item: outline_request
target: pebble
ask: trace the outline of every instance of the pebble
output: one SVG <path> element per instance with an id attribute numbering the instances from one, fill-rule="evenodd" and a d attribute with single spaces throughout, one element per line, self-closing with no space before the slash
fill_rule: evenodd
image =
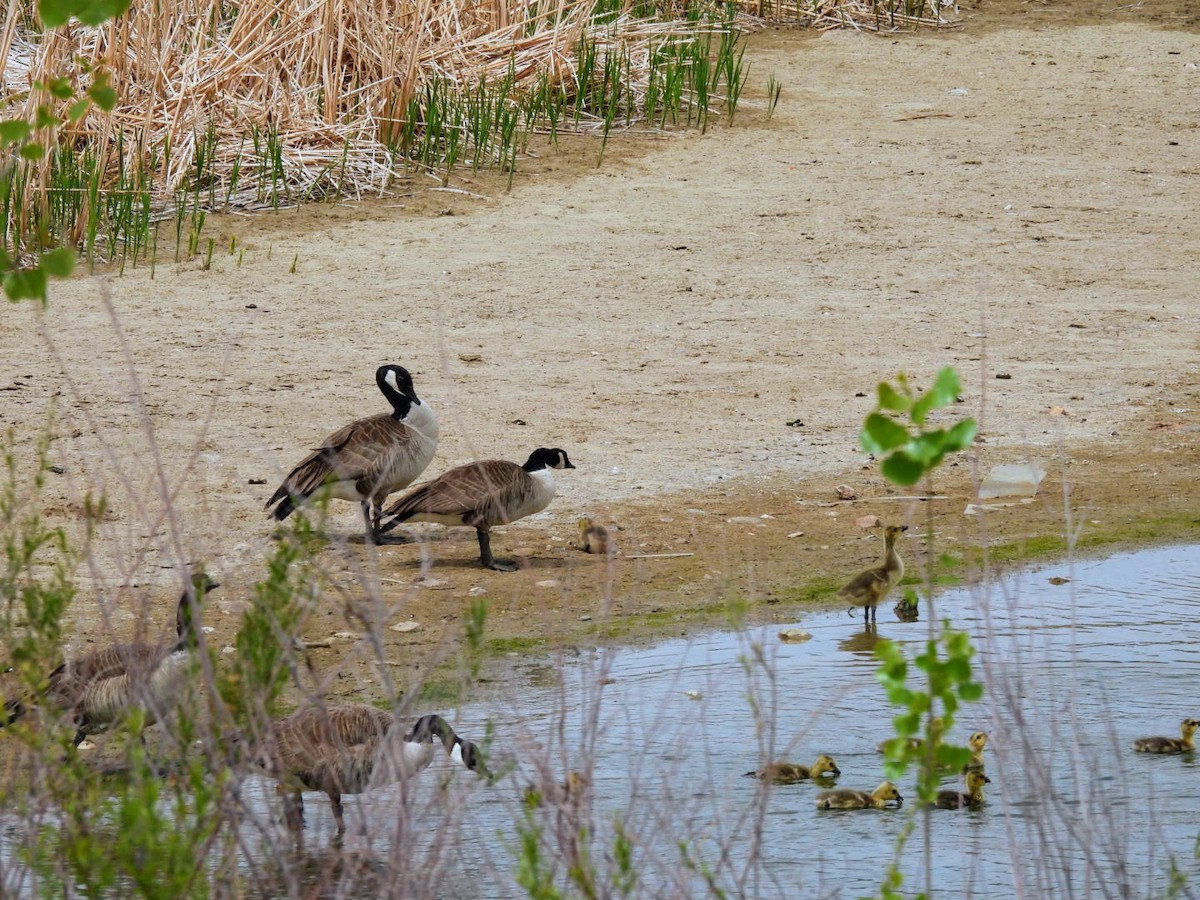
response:
<path id="1" fill-rule="evenodd" d="M 391 630 L 401 633 L 406 633 L 418 630 L 420 627 L 419 623 L 409 620 L 399 622 L 391 626 Z"/>
<path id="2" fill-rule="evenodd" d="M 857 498 L 857 491 L 853 486 L 846 484 L 836 486 L 835 491 L 839 499 L 844 500 L 852 500 Z"/>
<path id="3" fill-rule="evenodd" d="M 779 639 L 785 643 L 802 643 L 811 639 L 814 636 L 809 632 L 805 630 L 797 628 L 789 628 L 778 633 Z"/>

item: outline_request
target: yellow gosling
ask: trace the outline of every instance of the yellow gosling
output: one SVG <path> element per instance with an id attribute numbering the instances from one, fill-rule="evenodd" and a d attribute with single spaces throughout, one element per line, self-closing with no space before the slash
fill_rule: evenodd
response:
<path id="1" fill-rule="evenodd" d="M 872 792 L 850 789 L 838 789 L 820 792 L 815 799 L 816 807 L 821 810 L 885 809 L 892 800 L 900 807 L 903 803 L 903 799 L 897 787 L 890 782 L 884 781 Z"/>
<path id="2" fill-rule="evenodd" d="M 1191 752 L 1196 749 L 1194 735 L 1200 725 L 1200 720 L 1190 718 L 1181 721 L 1181 738 L 1157 736 L 1141 738 L 1133 741 L 1133 749 L 1138 752 L 1159 753 L 1174 753 Z"/>
<path id="3" fill-rule="evenodd" d="M 577 521 L 578 534 L 577 547 L 585 553 L 606 555 L 610 550 L 611 544 L 609 531 L 603 526 L 595 525 L 590 517 L 580 517 Z"/>
<path id="4" fill-rule="evenodd" d="M 773 783 L 782 785 L 796 783 L 800 781 L 818 778 L 823 775 L 838 776 L 842 773 L 834 761 L 830 756 L 821 754 L 811 767 L 793 763 L 779 762 L 770 764 L 759 770 L 743 773 L 747 777 L 754 777 L 761 780 L 770 779 Z"/>
<path id="5" fill-rule="evenodd" d="M 933 806 L 946 809 L 958 809 L 981 806 L 985 803 L 984 786 L 991 781 L 982 771 L 970 770 L 965 775 L 967 794 L 956 790 L 939 790 Z"/>
<path id="6" fill-rule="evenodd" d="M 964 773 L 974 771 L 984 772 L 985 766 L 983 753 L 988 741 L 988 734 L 978 730 L 969 737 L 968 746 L 971 751 L 971 756 L 964 769 Z"/>
<path id="7" fill-rule="evenodd" d="M 882 565 L 871 567 L 859 573 L 839 591 L 837 596 L 851 606 L 851 614 L 855 607 L 864 607 L 864 620 L 875 620 L 876 608 L 899 582 L 904 575 L 904 565 L 895 548 L 896 541 L 900 534 L 907 530 L 907 525 L 890 525 L 884 529 L 885 547 L 884 560 Z"/>

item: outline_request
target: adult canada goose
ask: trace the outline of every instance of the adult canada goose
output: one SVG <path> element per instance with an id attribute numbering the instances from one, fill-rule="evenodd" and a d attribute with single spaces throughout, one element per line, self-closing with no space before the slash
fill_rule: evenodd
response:
<path id="1" fill-rule="evenodd" d="M 854 607 L 864 607 L 864 620 L 868 619 L 875 620 L 876 608 L 901 579 L 904 573 L 904 565 L 895 548 L 896 539 L 907 529 L 907 525 L 890 525 L 884 529 L 885 545 L 884 561 L 882 565 L 868 568 L 858 574 L 839 591 L 837 596 L 851 605 L 851 615 Z"/>
<path id="2" fill-rule="evenodd" d="M 792 763 L 781 762 L 769 764 L 761 769 L 744 773 L 745 777 L 754 777 L 761 780 L 769 778 L 774 784 L 792 784 L 803 780 L 814 779 L 826 774 L 837 777 L 842 773 L 834 761 L 830 756 L 821 754 L 811 767 Z"/>
<path id="3" fill-rule="evenodd" d="M 816 808 L 824 810 L 885 809 L 890 801 L 895 801 L 898 807 L 903 804 L 903 798 L 895 785 L 885 780 L 872 792 L 850 789 L 838 789 L 819 792 L 815 799 Z"/>
<path id="4" fill-rule="evenodd" d="M 950 809 L 958 809 L 981 806 L 985 801 L 983 790 L 985 784 L 990 783 L 990 779 L 980 770 L 967 770 L 965 777 L 967 789 L 966 794 L 956 790 L 943 790 L 938 792 L 933 805 L 939 808 Z"/>
<path id="5" fill-rule="evenodd" d="M 611 547 L 609 531 L 603 526 L 594 524 L 590 517 L 582 517 L 577 520 L 578 537 L 577 544 L 578 548 L 584 552 L 592 554 L 607 554 Z"/>
<path id="6" fill-rule="evenodd" d="M 303 825 L 303 787 L 328 794 L 339 837 L 345 830 L 342 795 L 362 793 L 371 787 L 393 782 L 419 773 L 432 763 L 439 742 L 450 759 L 484 775 L 487 771 L 477 745 L 462 739 L 440 715 L 423 715 L 406 734 L 391 713 L 364 704 L 347 704 L 319 708 L 309 707 L 275 721 L 254 761 L 268 776 L 280 782 L 281 792 L 289 795 L 285 807 L 288 825 L 295 829 Z"/>
<path id="7" fill-rule="evenodd" d="M 331 498 L 359 502 L 369 540 L 378 542 L 381 509 L 390 494 L 408 486 L 424 471 L 436 452 L 439 432 L 437 418 L 429 405 L 417 397 L 410 372 L 398 365 L 383 365 L 376 370 L 376 383 L 394 410 L 389 414 L 381 414 L 357 420 L 330 435 L 294 468 L 265 505 L 274 519 L 282 521 L 297 507 L 317 493 L 325 493 Z"/>
<path id="8" fill-rule="evenodd" d="M 446 525 L 464 525 L 476 528 L 482 565 L 498 571 L 516 571 L 516 562 L 501 562 L 494 559 L 491 552 L 489 528 L 507 524 L 545 509 L 555 495 L 555 485 L 550 470 L 574 468 L 565 451 L 557 448 L 538 448 L 523 465 L 501 460 L 490 460 L 471 463 L 457 467 L 407 493 L 384 513 L 391 518 L 379 529 L 382 534 L 405 522 L 433 522 Z"/>
<path id="9" fill-rule="evenodd" d="M 172 706 L 186 675 L 191 652 L 198 644 L 195 616 L 206 593 L 217 587 L 202 571 L 191 576 L 189 588 L 182 593 L 176 612 L 176 638 L 175 642 L 155 645 L 142 643 L 113 644 L 63 663 L 50 673 L 47 685 L 35 701 L 71 713 L 77 731 L 72 741 L 76 747 L 89 735 L 101 733 L 123 720 L 132 709 L 143 710 L 142 728 L 147 727 L 158 721 Z M 8 725 L 28 711 L 23 701 L 15 699 L 5 703 Z"/>
<path id="10" fill-rule="evenodd" d="M 1189 718 L 1181 722 L 1181 738 L 1162 737 L 1156 736 L 1137 739 L 1133 743 L 1133 749 L 1140 752 L 1159 753 L 1172 753 L 1191 752 L 1196 749 L 1195 745 L 1194 734 L 1200 726 L 1200 720 Z"/>

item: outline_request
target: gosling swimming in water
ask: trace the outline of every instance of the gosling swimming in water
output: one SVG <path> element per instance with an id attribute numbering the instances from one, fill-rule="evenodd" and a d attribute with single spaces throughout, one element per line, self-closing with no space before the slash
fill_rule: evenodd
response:
<path id="1" fill-rule="evenodd" d="M 805 780 L 814 779 L 826 774 L 836 777 L 842 773 L 834 761 L 830 756 L 821 754 L 811 767 L 797 764 L 784 762 L 772 763 L 761 769 L 744 773 L 744 777 L 753 777 L 761 780 L 769 778 L 774 784 L 786 785 Z"/>
<path id="2" fill-rule="evenodd" d="M 884 781 L 872 792 L 850 789 L 838 789 L 820 792 L 815 799 L 817 809 L 830 810 L 885 809 L 890 801 L 895 801 L 897 806 L 903 805 L 903 799 L 897 787 L 890 782 Z"/>
<path id="3" fill-rule="evenodd" d="M 885 545 L 884 564 L 865 569 L 839 590 L 837 597 L 850 604 L 852 614 L 854 607 L 864 607 L 864 622 L 868 619 L 874 621 L 877 607 L 887 596 L 904 575 L 904 565 L 895 548 L 896 541 L 900 534 L 909 529 L 907 525 L 890 525 L 884 529 Z"/>
<path id="4" fill-rule="evenodd" d="M 1184 720 L 1181 724 L 1181 738 L 1175 738 L 1156 736 L 1137 739 L 1133 743 L 1133 749 L 1138 752 L 1159 753 L 1174 753 L 1191 752 L 1196 749 L 1195 745 L 1194 734 L 1200 726 L 1200 720 L 1190 718 Z"/>
<path id="5" fill-rule="evenodd" d="M 948 809 L 958 809 L 981 806 L 985 801 L 983 790 L 985 784 L 990 783 L 990 779 L 980 770 L 968 770 L 965 777 L 967 789 L 967 794 L 956 790 L 945 790 L 939 791 L 933 805 L 939 808 Z"/>
<path id="6" fill-rule="evenodd" d="M 586 516 L 578 518 L 577 523 L 578 532 L 577 547 L 584 552 L 592 554 L 607 554 L 612 546 L 609 531 L 603 526 L 595 525 L 592 519 Z"/>
<path id="7" fill-rule="evenodd" d="M 988 734 L 978 730 L 969 737 L 968 746 L 971 751 L 970 759 L 964 768 L 964 773 L 974 771 L 984 772 L 985 766 L 983 753 L 988 741 Z"/>

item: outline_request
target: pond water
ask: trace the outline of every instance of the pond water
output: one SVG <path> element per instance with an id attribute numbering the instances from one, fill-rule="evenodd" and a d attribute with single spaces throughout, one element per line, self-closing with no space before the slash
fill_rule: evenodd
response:
<path id="1" fill-rule="evenodd" d="M 714 633 L 645 648 L 579 652 L 552 664 L 532 659 L 517 666 L 524 676 L 500 699 L 443 711 L 463 736 L 487 744 L 489 765 L 504 774 L 491 784 L 444 764 L 406 784 L 385 786 L 346 800 L 352 872 L 342 851 L 331 849 L 332 817 L 324 795 L 306 794 L 309 825 L 301 873 L 323 872 L 321 894 L 508 898 L 530 895 L 517 883 L 524 832 L 539 836 L 540 856 L 523 855 L 526 874 L 563 870 L 562 856 L 587 854 L 603 881 L 597 895 L 620 896 L 619 832 L 631 841 L 634 897 L 742 896 L 850 898 L 876 894 L 915 804 L 887 811 L 816 811 L 812 783 L 773 787 L 742 776 L 771 758 L 811 763 L 820 752 L 833 755 L 842 771 L 838 786 L 871 789 L 884 778 L 877 743 L 889 736 L 892 711 L 875 676 L 874 644 L 885 637 L 906 645 L 910 658 L 927 637 L 927 622 L 900 623 L 886 606 L 873 630 L 839 610 L 812 614 L 800 622 Z M 987 805 L 974 811 L 918 811 L 913 832 L 898 860 L 906 894 L 925 889 L 927 877 L 939 895 L 981 897 L 1157 897 L 1169 894 L 1173 866 L 1188 882 L 1181 895 L 1197 893 L 1200 763 L 1196 754 L 1161 756 L 1133 753 L 1130 742 L 1146 734 L 1177 735 L 1180 720 L 1200 715 L 1200 664 L 1195 651 L 1200 600 L 1200 546 L 1158 549 L 1024 572 L 985 588 L 946 591 L 938 598 L 937 613 L 971 634 L 985 698 L 962 709 L 950 737 L 960 743 L 975 729 L 989 732 Z M 307 873 L 273 888 L 261 871 L 297 869 L 271 782 L 250 776 L 239 791 L 249 815 L 240 831 L 241 867 L 263 895 L 306 894 Z M 570 771 L 580 773 L 588 787 L 540 806 L 523 803 L 528 784 L 550 797 Z M 805 644 L 783 644 L 776 635 L 793 624 L 813 633 Z M 30 884 L 10 873 L 4 887 L 21 894 Z M 916 793 L 911 773 L 897 782 L 906 798 Z M 13 859 L 0 836 L 0 872 Z"/>
<path id="2" fill-rule="evenodd" d="M 513 747 L 522 757 L 514 781 L 561 778 L 568 769 L 586 773 L 592 786 L 579 814 L 598 836 L 594 858 L 610 853 L 613 819 L 619 817 L 641 848 L 639 894 L 668 896 L 703 894 L 703 866 L 686 867 L 681 844 L 710 869 L 717 884 L 751 896 L 855 897 L 876 892 L 912 805 L 894 812 L 817 812 L 811 783 L 769 788 L 741 775 L 773 757 L 811 763 L 820 752 L 832 754 L 843 772 L 839 785 L 871 789 L 883 779 L 877 743 L 888 736 L 892 711 L 877 681 L 872 645 L 883 636 L 908 645 L 924 643 L 928 624 L 897 622 L 888 608 L 873 631 L 839 611 L 810 616 L 798 624 L 814 636 L 803 644 L 782 644 L 777 636 L 784 624 L 566 660 L 561 683 L 525 690 L 502 706 L 464 708 L 457 717 L 465 734 L 492 722 L 494 748 Z M 1177 735 L 1180 720 L 1200 714 L 1200 661 L 1196 653 L 1200 599 L 1200 547 L 1171 547 L 1025 572 L 990 588 L 948 591 L 938 598 L 937 613 L 968 632 L 979 651 L 976 670 L 988 686 L 984 701 L 964 707 L 951 737 L 963 744 L 971 730 L 989 731 L 987 806 L 975 811 L 935 810 L 923 817 L 899 859 L 907 892 L 924 888 L 927 851 L 935 889 L 951 897 L 1158 896 L 1167 892 L 1172 864 L 1196 882 L 1200 763 L 1194 754 L 1159 756 L 1131 752 L 1131 740 L 1146 734 Z M 470 880 L 489 897 L 520 893 L 511 878 L 515 806 L 501 784 L 472 794 L 473 809 L 463 823 Z M 906 797 L 915 795 L 912 774 L 898 782 Z M 560 810 L 539 820 L 549 830 L 563 817 Z M 767 727 L 756 729 L 755 705 Z"/>

